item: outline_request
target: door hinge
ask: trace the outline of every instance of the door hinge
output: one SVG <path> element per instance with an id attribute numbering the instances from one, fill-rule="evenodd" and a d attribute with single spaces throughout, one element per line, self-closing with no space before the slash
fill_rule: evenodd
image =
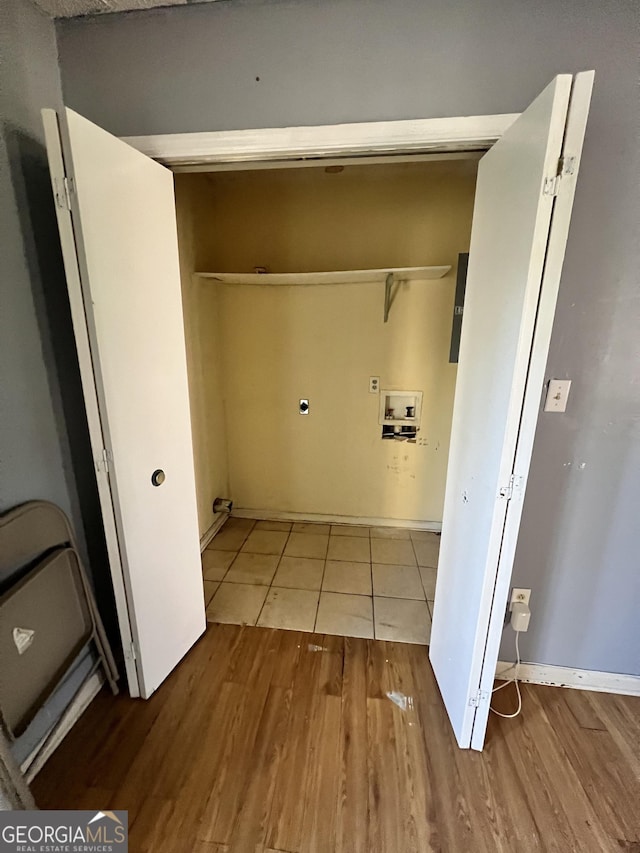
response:
<path id="1" fill-rule="evenodd" d="M 561 176 L 559 175 L 553 175 L 555 176 L 545 178 L 543 189 L 543 195 L 550 196 L 557 196 L 558 194 Z"/>
<path id="2" fill-rule="evenodd" d="M 97 471 L 100 472 L 109 473 L 110 469 L 110 463 L 113 459 L 112 453 L 103 447 L 100 458 L 95 461 Z"/>
<path id="3" fill-rule="evenodd" d="M 124 654 L 125 660 L 130 661 L 135 661 L 137 658 L 135 643 L 131 642 L 125 646 L 124 650 Z"/>
<path id="4" fill-rule="evenodd" d="M 575 173 L 576 157 L 568 155 L 559 157 L 556 174 L 545 179 L 543 187 L 543 195 L 557 196 L 564 176 L 572 175 Z"/>
<path id="5" fill-rule="evenodd" d="M 71 197 L 73 193 L 73 181 L 66 176 L 55 180 L 55 193 L 56 203 L 59 208 L 66 210 L 71 211 Z"/>
<path id="6" fill-rule="evenodd" d="M 488 701 L 490 695 L 488 691 L 479 690 L 469 698 L 469 706 L 477 708 L 483 703 Z"/>
<path id="7" fill-rule="evenodd" d="M 520 495 L 522 490 L 523 481 L 523 477 L 519 475 L 511 475 L 507 484 L 499 489 L 499 498 L 509 501 L 516 495 Z"/>

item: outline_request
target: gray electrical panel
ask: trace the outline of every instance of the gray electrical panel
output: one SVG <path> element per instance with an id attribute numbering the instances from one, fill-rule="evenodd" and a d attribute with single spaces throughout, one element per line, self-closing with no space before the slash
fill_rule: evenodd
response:
<path id="1" fill-rule="evenodd" d="M 449 360 L 450 363 L 457 363 L 459 359 L 459 352 L 463 315 L 469 253 L 461 253 L 458 258 L 457 276 L 454 309 L 453 314 L 451 340 Z"/>

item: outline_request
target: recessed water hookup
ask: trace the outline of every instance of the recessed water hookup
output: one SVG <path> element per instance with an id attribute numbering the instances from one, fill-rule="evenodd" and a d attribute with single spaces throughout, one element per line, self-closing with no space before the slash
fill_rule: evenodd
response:
<path id="1" fill-rule="evenodd" d="M 423 391 L 380 390 L 379 422 L 382 427 L 382 439 L 397 439 L 415 442 L 417 433 L 420 427 Z"/>

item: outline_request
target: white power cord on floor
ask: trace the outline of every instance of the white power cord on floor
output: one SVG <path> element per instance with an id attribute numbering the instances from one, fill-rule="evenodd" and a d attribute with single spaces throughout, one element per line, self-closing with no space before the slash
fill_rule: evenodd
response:
<path id="1" fill-rule="evenodd" d="M 509 719 L 517 717 L 520 713 L 522 709 L 522 699 L 518 677 L 519 667 L 521 660 L 520 661 L 519 638 L 520 632 L 516 631 L 515 634 L 516 659 L 515 670 L 515 677 L 496 687 L 491 691 L 494 693 L 513 683 L 515 684 L 518 698 L 518 706 L 516 711 L 511 714 L 505 714 L 498 711 L 490 706 L 490 710 L 495 714 L 503 718 Z"/>

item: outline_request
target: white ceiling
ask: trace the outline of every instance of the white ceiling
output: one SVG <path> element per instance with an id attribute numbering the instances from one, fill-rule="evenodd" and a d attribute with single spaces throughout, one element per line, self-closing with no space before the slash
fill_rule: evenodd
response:
<path id="1" fill-rule="evenodd" d="M 67 18 L 71 17 L 146 9 L 157 7 L 179 5 L 186 5 L 193 2 L 214 2 L 214 0 L 35 0 L 36 4 L 49 15 L 55 18 Z"/>

